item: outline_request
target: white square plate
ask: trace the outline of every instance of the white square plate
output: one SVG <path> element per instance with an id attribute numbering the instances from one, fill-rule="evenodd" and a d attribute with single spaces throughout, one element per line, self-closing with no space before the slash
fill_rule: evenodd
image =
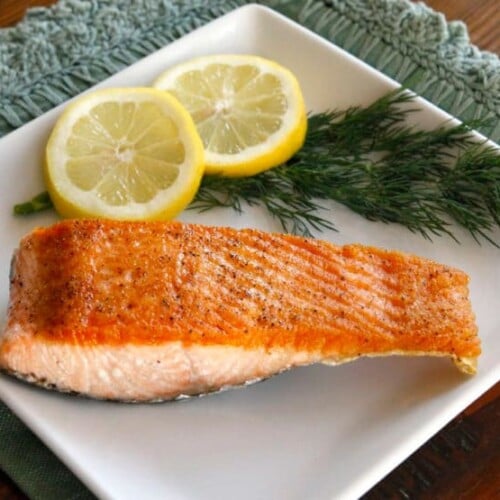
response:
<path id="1" fill-rule="evenodd" d="M 470 273 L 472 299 L 484 345 L 477 376 L 466 378 L 449 363 L 438 359 L 393 358 L 365 360 L 334 368 L 319 366 L 298 369 L 252 387 L 185 402 L 156 405 L 128 405 L 100 402 L 51 393 L 0 375 L 0 396 L 99 497 L 121 499 L 298 499 L 355 498 L 362 494 L 500 378 L 500 318 L 497 312 L 500 277 L 500 252 L 488 244 L 480 246 L 460 230 L 461 246 L 446 238 L 436 238 L 433 244 L 399 226 L 371 223 L 340 206 L 331 204 L 331 215 L 340 232 L 321 235 L 337 243 L 358 242 L 408 251 L 459 267 Z M 367 104 L 398 85 L 340 49 L 266 8 L 248 5 L 201 28 L 140 61 L 103 82 L 99 87 L 148 85 L 164 68 L 182 60 L 207 53 L 252 53 L 272 58 L 289 67 L 299 78 L 310 111 Z M 36 226 L 56 220 L 54 213 L 22 219 L 11 215 L 12 206 L 43 189 L 39 163 L 49 131 L 61 110 L 60 106 L 0 140 L 0 306 L 3 323 L 8 300 L 9 260 L 20 238 Z M 278 230 L 278 226 L 258 208 L 239 215 L 228 209 L 199 215 L 188 210 L 181 220 Z M 433 126 L 450 117 L 426 101 L 419 100 L 422 110 L 412 119 L 422 126 Z"/>

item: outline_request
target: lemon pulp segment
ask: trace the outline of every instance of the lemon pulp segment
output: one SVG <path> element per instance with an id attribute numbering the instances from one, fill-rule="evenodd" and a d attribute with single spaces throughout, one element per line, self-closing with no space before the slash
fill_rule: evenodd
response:
<path id="1" fill-rule="evenodd" d="M 150 89 L 108 89 L 86 95 L 69 106 L 60 118 L 54 129 L 47 145 L 45 175 L 49 190 L 57 209 L 65 216 L 103 216 L 113 218 L 147 219 L 173 217 L 189 203 L 197 190 L 203 173 L 203 147 L 190 116 L 172 96 Z"/>
<path id="2" fill-rule="evenodd" d="M 305 137 L 307 122 L 304 102 L 298 82 L 291 72 L 274 62 L 255 56 L 230 55 L 204 57 L 187 62 L 166 71 L 155 82 L 155 87 L 169 91 L 187 108 L 193 118 L 204 145 L 206 156 L 206 168 L 208 173 L 223 173 L 227 175 L 251 175 L 286 161 L 302 146 Z"/>

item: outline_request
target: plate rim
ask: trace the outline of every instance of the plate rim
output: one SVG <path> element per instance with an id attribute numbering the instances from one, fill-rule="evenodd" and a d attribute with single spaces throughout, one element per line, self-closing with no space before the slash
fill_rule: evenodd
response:
<path id="1" fill-rule="evenodd" d="M 440 412 L 413 433 L 412 438 L 404 440 L 382 459 L 367 469 L 363 476 L 337 494 L 336 498 L 354 498 L 362 495 L 407 458 L 433 435 L 438 432 L 461 411 L 500 380 L 500 365 L 491 372 Z M 72 98 L 67 100 L 0 138 L 0 145 L 16 135 L 22 135 L 32 127 L 34 127 L 49 114 L 56 114 L 73 99 L 100 86 L 105 86 L 108 81 L 134 66 L 141 64 L 156 53 L 172 46 L 190 36 L 202 30 L 213 29 L 213 25 L 221 24 L 229 17 L 235 17 L 234 22 L 241 22 L 245 15 L 264 15 L 276 22 L 285 23 L 292 28 L 313 37 L 328 48 L 335 47 L 351 60 L 362 65 L 364 69 L 391 84 L 399 86 L 398 82 L 314 32 L 289 19 L 285 16 L 269 7 L 251 3 L 235 9 L 217 18 L 158 49 Z M 77 458 L 58 444 L 54 438 L 34 416 L 29 414 L 28 408 L 17 404 L 13 395 L 5 394 L 0 386 L 1 399 L 39 438 L 47 447 L 55 453 L 68 468 L 77 476 L 80 481 L 101 498 L 108 498 L 108 493 L 85 469 L 81 468 Z M 424 98 L 419 97 L 425 104 L 444 117 L 459 122 L 459 120 Z M 480 138 L 485 136 L 477 133 Z"/>

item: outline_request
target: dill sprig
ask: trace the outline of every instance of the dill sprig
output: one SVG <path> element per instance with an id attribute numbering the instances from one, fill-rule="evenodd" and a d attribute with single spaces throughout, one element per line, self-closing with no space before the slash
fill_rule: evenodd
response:
<path id="1" fill-rule="evenodd" d="M 312 115 L 308 118 L 308 131 L 304 146 L 286 163 L 252 177 L 235 178 L 206 175 L 190 208 L 205 211 L 218 207 L 226 207 L 242 212 L 244 203 L 264 206 L 286 232 L 311 236 L 311 230 L 335 229 L 334 222 L 321 216 L 323 200 L 336 200 L 369 220 L 400 224 L 428 239 L 435 235 L 448 235 L 454 239 L 452 220 L 467 229 L 478 243 L 484 239 L 497 246 L 490 233 L 500 226 L 500 156 L 497 149 L 476 142 L 470 132 L 482 123 L 474 121 L 458 125 L 446 123 L 432 130 L 422 130 L 407 124 L 408 115 L 416 111 L 413 94 L 402 88 L 382 97 L 367 107 L 353 107 L 343 111 L 329 111 Z M 15 213 L 28 214 L 50 207 L 48 195 L 43 193 L 29 202 L 15 206 Z"/>
<path id="2" fill-rule="evenodd" d="M 48 192 L 41 192 L 30 200 L 17 204 L 13 207 L 13 211 L 15 215 L 29 215 L 33 213 L 40 212 L 53 207 L 53 204 Z"/>
<path id="3" fill-rule="evenodd" d="M 467 229 L 478 242 L 483 238 L 496 245 L 488 234 L 500 224 L 500 156 L 497 150 L 474 141 L 471 132 L 478 122 L 456 125 L 446 124 L 429 131 L 417 129 L 406 124 L 407 115 L 417 110 L 408 105 L 414 100 L 414 95 L 402 88 L 386 95 L 366 108 L 351 108 L 343 112 L 331 111 L 310 116 L 307 136 L 304 146 L 287 163 L 252 177 L 244 178 L 231 178 L 219 176 L 205 176 L 191 208 L 204 211 L 217 207 L 229 207 L 242 211 L 242 201 L 250 205 L 261 204 L 278 220 L 285 231 L 311 236 L 311 229 L 335 228 L 332 222 L 320 216 L 321 200 L 336 200 L 369 220 L 399 223 L 429 239 L 434 235 L 447 234 L 453 238 L 451 219 Z"/>

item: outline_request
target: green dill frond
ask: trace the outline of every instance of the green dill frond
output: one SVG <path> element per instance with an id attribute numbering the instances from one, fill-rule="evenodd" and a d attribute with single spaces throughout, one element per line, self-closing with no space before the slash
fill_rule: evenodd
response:
<path id="1" fill-rule="evenodd" d="M 417 111 L 414 94 L 404 89 L 396 89 L 366 107 L 353 107 L 343 111 L 332 110 L 309 116 L 307 136 L 303 147 L 286 163 L 252 177 L 233 178 L 220 176 L 205 176 L 190 208 L 205 212 L 217 207 L 226 207 L 242 212 L 244 203 L 263 206 L 280 224 L 284 231 L 310 236 L 312 230 L 335 229 L 334 223 L 320 215 L 324 199 L 338 201 L 369 220 L 400 224 L 428 239 L 434 236 L 447 235 L 455 239 L 450 219 L 467 229 L 476 241 L 486 240 L 497 246 L 490 234 L 500 226 L 500 155 L 498 149 L 477 143 L 470 131 L 481 124 L 478 120 L 463 124 L 445 123 L 432 130 L 422 130 L 408 124 L 408 115 Z M 46 192 L 14 208 L 15 214 L 28 214 L 51 207 L 51 200 Z"/>
<path id="2" fill-rule="evenodd" d="M 447 235 L 455 239 L 449 219 L 453 219 L 468 230 L 477 241 L 483 238 L 496 245 L 488 234 L 500 224 L 500 182 L 498 150 L 475 143 L 471 133 L 472 127 L 478 126 L 478 121 L 456 125 L 448 123 L 429 131 L 417 129 L 406 124 L 407 115 L 418 110 L 412 105 L 415 96 L 406 90 L 399 89 L 384 96 L 366 108 L 354 107 L 344 111 L 329 111 L 310 116 L 305 144 L 287 163 L 249 178 L 205 177 L 191 208 L 206 210 L 216 206 L 223 206 L 241 210 L 241 200 L 253 205 L 260 202 L 278 220 L 284 230 L 310 236 L 310 228 L 318 229 L 333 228 L 333 223 L 318 216 L 321 200 L 336 200 L 369 220 L 400 224 L 428 239 L 434 236 Z"/>

